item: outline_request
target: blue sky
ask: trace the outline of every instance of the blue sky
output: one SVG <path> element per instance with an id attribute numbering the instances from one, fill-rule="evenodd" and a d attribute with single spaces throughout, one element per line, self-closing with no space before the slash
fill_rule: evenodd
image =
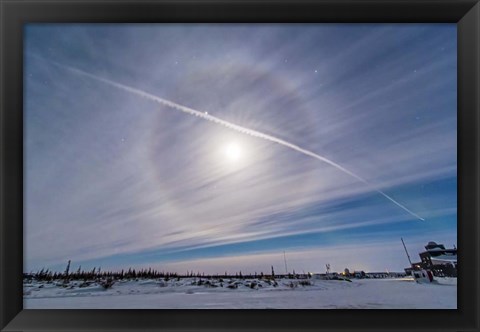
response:
<path id="1" fill-rule="evenodd" d="M 24 194 L 24 270 L 29 271 L 45 267 L 61 271 L 69 259 L 75 267 L 113 269 L 150 266 L 164 271 L 219 273 L 226 271 L 269 272 L 272 265 L 281 273 L 285 270 L 282 253 L 286 252 L 289 270 L 323 272 L 327 263 L 335 270 L 401 271 L 408 263 L 399 237 L 403 237 L 413 259 L 428 241 L 440 242 L 450 247 L 457 243 L 456 84 L 456 26 L 452 24 L 304 24 L 284 25 L 262 24 L 150 24 L 140 25 L 30 24 L 25 27 L 24 114 L 25 189 Z"/>

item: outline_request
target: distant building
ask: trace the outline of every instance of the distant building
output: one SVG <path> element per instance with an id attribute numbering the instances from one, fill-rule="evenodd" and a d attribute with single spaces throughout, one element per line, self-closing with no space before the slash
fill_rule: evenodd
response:
<path id="1" fill-rule="evenodd" d="M 376 278 L 374 279 L 381 278 L 401 278 L 406 276 L 408 274 L 404 272 L 367 272 L 366 274 L 366 278 Z"/>

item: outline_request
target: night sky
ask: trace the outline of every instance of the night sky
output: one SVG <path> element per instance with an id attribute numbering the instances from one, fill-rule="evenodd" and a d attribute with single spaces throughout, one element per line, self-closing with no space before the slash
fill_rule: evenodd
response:
<path id="1" fill-rule="evenodd" d="M 403 237 L 414 261 L 427 242 L 436 241 L 450 247 L 457 244 L 456 24 L 164 24 L 30 24 L 25 27 L 24 76 L 24 271 L 48 268 L 62 272 L 70 259 L 73 267 L 112 269 L 148 267 L 180 273 L 192 270 L 209 273 L 270 271 L 272 264 L 279 273 L 285 272 L 283 251 L 287 254 L 288 270 L 323 272 L 328 262 L 333 270 L 400 271 L 409 264 L 399 238 Z"/>

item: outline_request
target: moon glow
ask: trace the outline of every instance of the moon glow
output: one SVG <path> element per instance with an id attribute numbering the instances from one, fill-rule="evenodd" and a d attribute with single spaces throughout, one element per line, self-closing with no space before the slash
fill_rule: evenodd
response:
<path id="1" fill-rule="evenodd" d="M 239 160 L 242 156 L 242 150 L 239 144 L 233 142 L 226 145 L 224 151 L 226 158 L 230 161 L 234 162 Z"/>

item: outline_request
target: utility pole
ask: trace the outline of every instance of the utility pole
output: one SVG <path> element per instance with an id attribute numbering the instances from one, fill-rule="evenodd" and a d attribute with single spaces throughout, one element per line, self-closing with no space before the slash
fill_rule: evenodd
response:
<path id="1" fill-rule="evenodd" d="M 403 240 L 403 238 L 401 238 L 401 240 L 405 250 L 407 256 L 410 264 L 411 267 L 412 265 L 412 263 L 409 255 L 407 249 Z"/>
<path id="2" fill-rule="evenodd" d="M 287 264 L 286 260 L 286 256 L 285 251 L 283 251 L 284 255 L 284 259 L 285 267 L 286 274 L 288 274 Z"/>

